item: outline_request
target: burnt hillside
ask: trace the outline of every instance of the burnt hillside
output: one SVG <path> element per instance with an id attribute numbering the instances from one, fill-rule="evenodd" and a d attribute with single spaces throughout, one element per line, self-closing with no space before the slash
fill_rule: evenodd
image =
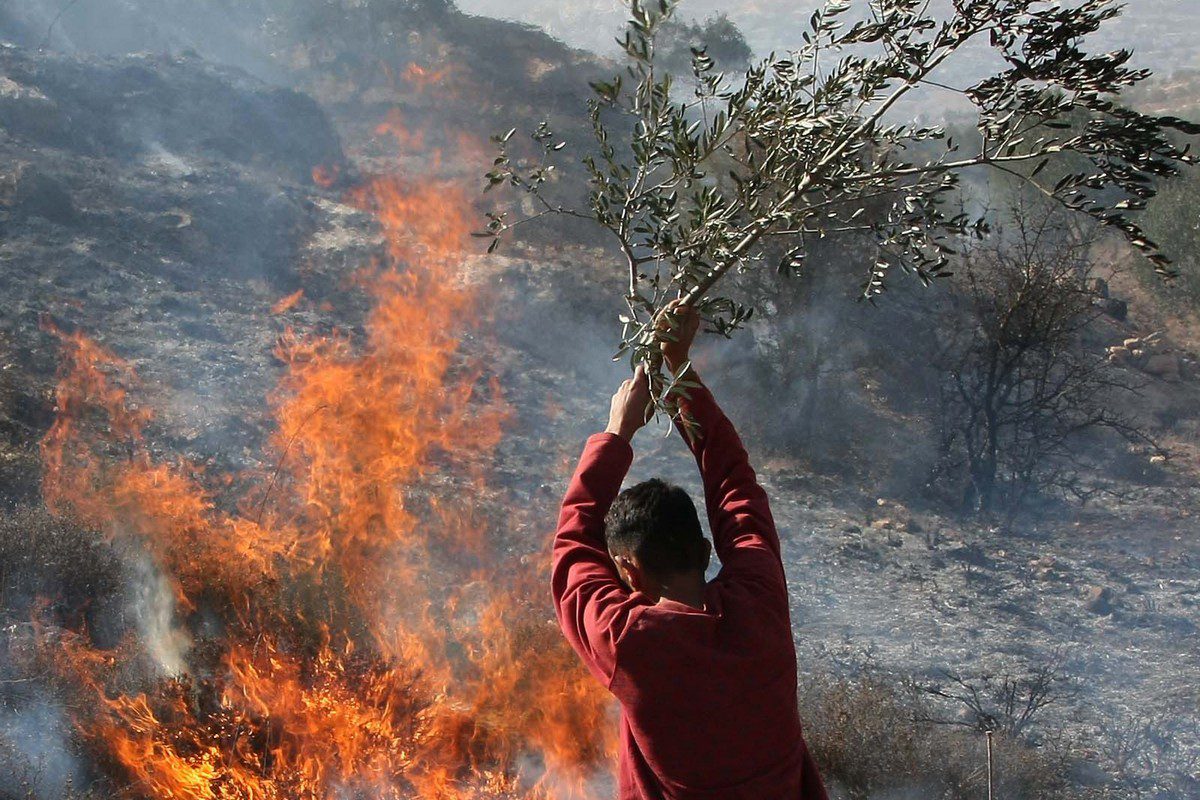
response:
<path id="1" fill-rule="evenodd" d="M 526 26 L 467 15 L 442 2 L 94 2 L 66 6 L 19 0 L 0 13 L 0 463 L 0 797 L 178 797 L 197 785 L 234 797 L 426 798 L 448 785 L 472 797 L 608 796 L 608 705 L 563 649 L 545 606 L 543 548 L 563 483 L 584 436 L 598 427 L 624 365 L 611 363 L 622 289 L 609 246 L 584 225 L 545 226 L 489 258 L 469 235 L 495 200 L 480 193 L 492 133 L 550 118 L 562 139 L 585 143 L 587 82 L 615 67 Z M 1125 388 L 1111 403 L 1144 437 L 1098 429 L 1070 442 L 1072 492 L 1052 485 L 1015 509 L 976 515 L 962 470 L 946 466 L 948 348 L 981 328 L 966 271 L 931 287 L 903 279 L 875 306 L 855 301 L 869 251 L 857 240 L 822 242 L 799 277 L 749 271 L 734 280 L 738 297 L 768 299 L 732 341 L 706 336 L 696 362 L 746 436 L 784 538 L 806 721 L 840 797 L 979 796 L 979 726 L 1041 677 L 1053 698 L 1032 722 L 1002 738 L 1005 797 L 1192 797 L 1196 784 L 1200 609 L 1196 518 L 1200 513 L 1200 372 L 1194 308 L 1147 278 L 1146 266 L 1111 239 L 1087 239 L 1087 323 L 1069 349 Z M 699 491 L 680 440 L 643 432 L 632 479 L 661 474 Z M 1149 88 L 1147 105 L 1192 107 L 1196 92 L 1177 79 Z M 977 709 L 944 693 L 1009 679 Z M 1002 205 L 1012 187 L 978 181 L 970 189 Z M 569 174 L 557 187 L 570 198 L 586 188 Z"/>

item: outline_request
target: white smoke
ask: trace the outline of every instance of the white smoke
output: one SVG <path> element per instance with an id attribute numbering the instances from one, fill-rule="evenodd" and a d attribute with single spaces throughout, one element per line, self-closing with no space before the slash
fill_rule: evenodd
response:
<path id="1" fill-rule="evenodd" d="M 186 671 L 186 656 L 191 646 L 191 639 L 188 633 L 178 625 L 175 598 L 171 585 L 147 554 L 141 553 L 131 560 L 129 568 L 129 611 L 135 622 L 139 640 L 152 660 L 165 675 L 177 676 Z"/>
<path id="2" fill-rule="evenodd" d="M 0 789 L 14 796 L 31 796 L 37 800 L 58 800 L 67 795 L 71 786 L 83 785 L 83 774 L 80 765 L 68 747 L 69 725 L 60 706 L 47 698 L 39 698 L 19 710 L 0 711 Z"/>

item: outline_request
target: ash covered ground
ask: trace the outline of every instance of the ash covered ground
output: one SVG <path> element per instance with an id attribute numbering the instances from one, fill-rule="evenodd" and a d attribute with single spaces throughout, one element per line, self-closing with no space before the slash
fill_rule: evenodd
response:
<path id="1" fill-rule="evenodd" d="M 354 272 L 381 254 L 384 243 L 376 221 L 344 199 L 360 174 L 395 171 L 407 179 L 473 181 L 479 153 L 451 139 L 438 114 L 479 141 L 491 131 L 468 129 L 474 95 L 441 108 L 410 83 L 384 80 L 350 100 L 342 88 L 362 79 L 361 64 L 275 62 L 291 79 L 285 88 L 198 55 L 69 55 L 4 44 L 0 51 L 0 291 L 4 304 L 0 383 L 0 492 L 9 505 L 38 504 L 41 469 L 37 443 L 53 421 L 58 345 L 46 324 L 84 331 L 133 364 L 141 380 L 136 399 L 157 412 L 147 431 L 154 454 L 184 456 L 216 472 L 272 469 L 261 455 L 270 425 L 264 400 L 281 374 L 272 346 L 287 327 L 360 335 L 368 300 L 353 284 Z M 764 322 L 732 342 L 706 341 L 696 363 L 746 436 L 782 532 L 801 670 L 876 668 L 915 683 L 946 685 L 946 671 L 969 677 L 1054 665 L 1071 684 L 1037 719 L 1040 729 L 1070 731 L 1083 764 L 1097 759 L 1111 733 L 1144 719 L 1166 719 L 1177 763 L 1196 765 L 1200 700 L 1200 494 L 1195 481 L 1200 382 L 1183 367 L 1168 375 L 1145 373 L 1144 401 L 1183 456 L 1152 481 L 1128 480 L 1128 494 L 1078 507 L 1056 505 L 1004 525 L 978 523 L 939 509 L 917 494 L 921 431 L 936 423 L 911 410 L 885 411 L 899 377 L 878 364 L 879 337 L 900 317 L 912 328 L 914 300 L 905 294 L 881 312 L 852 304 L 846 294 L 837 314 L 841 324 L 868 330 L 832 368 L 844 374 L 829 390 L 827 426 L 846 425 L 860 441 L 841 472 L 825 466 L 831 455 L 778 444 L 802 390 L 756 394 L 753 369 L 770 360 L 783 326 Z M 512 409 L 492 466 L 497 504 L 526 510 L 493 523 L 512 554 L 534 553 L 545 544 L 567 475 L 584 437 L 598 427 L 623 367 L 610 361 L 620 280 L 595 241 L 527 240 L 507 255 L 467 257 L 463 275 L 488 300 L 461 347 L 491 363 Z M 515 28 L 497 29 L 530 47 L 522 73 L 544 81 L 539 95 L 561 105 L 578 98 L 555 88 L 599 65 Z M 663 475 L 699 492 L 683 443 L 660 427 L 640 433 L 632 478 Z M 1108 345 L 1156 331 L 1170 314 L 1126 280 L 1129 317 L 1110 322 Z M 438 34 L 393 52 L 398 66 L 464 45 L 443 21 Z M 858 427 L 832 412 L 849 384 L 859 405 L 880 405 L 889 424 Z M 402 157 L 395 157 L 395 134 L 374 127 L 395 107 L 424 137 Z M 313 183 L 313 167 L 334 168 L 340 177 L 325 189 Z M 943 713 L 962 722 L 962 708 L 947 702 Z M 1187 351 L 1180 323 L 1173 349 Z"/>

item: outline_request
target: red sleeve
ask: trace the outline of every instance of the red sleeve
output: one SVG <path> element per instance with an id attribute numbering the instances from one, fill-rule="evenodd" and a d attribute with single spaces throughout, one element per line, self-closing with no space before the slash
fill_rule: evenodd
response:
<path id="1" fill-rule="evenodd" d="M 604 517 L 616 496 L 633 458 L 632 448 L 626 440 L 614 434 L 600 433 L 589 438 L 563 501 L 553 546 L 552 565 L 552 592 L 559 624 L 565 635 L 591 672 L 608 686 L 615 670 L 616 644 L 629 622 L 631 611 L 637 607 L 618 575 L 604 542 Z"/>
<path id="2" fill-rule="evenodd" d="M 707 511 L 716 551 L 722 565 L 721 576 L 727 579 L 750 580 L 762 585 L 787 604 L 786 581 L 782 565 L 780 543 L 765 491 L 759 485 L 740 437 L 707 388 L 701 386 L 689 389 L 689 397 L 681 401 L 680 406 L 699 426 L 690 438 L 677 421 L 696 458 L 704 486 Z"/>

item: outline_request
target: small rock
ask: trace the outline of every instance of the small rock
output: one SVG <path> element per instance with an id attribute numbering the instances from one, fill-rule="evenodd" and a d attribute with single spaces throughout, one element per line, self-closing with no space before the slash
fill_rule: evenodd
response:
<path id="1" fill-rule="evenodd" d="M 1112 593 L 1109 588 L 1100 586 L 1090 586 L 1085 589 L 1084 595 L 1085 607 L 1089 612 L 1102 616 L 1111 614 L 1113 610 L 1112 599 Z"/>
<path id="2" fill-rule="evenodd" d="M 1175 354 L 1159 353 L 1149 357 L 1142 369 L 1149 374 L 1167 380 L 1178 380 L 1181 376 L 1179 359 Z"/>
<path id="3" fill-rule="evenodd" d="M 1125 321 L 1128 317 L 1128 304 L 1126 301 L 1114 298 L 1106 298 L 1101 301 L 1101 307 L 1105 314 L 1118 321 Z"/>
<path id="4" fill-rule="evenodd" d="M 56 223 L 65 224 L 72 222 L 76 219 L 77 213 L 70 194 L 61 182 L 50 176 L 31 168 L 25 168 L 18 177 L 13 205 L 14 212 L 27 216 L 37 216 Z"/>
<path id="5" fill-rule="evenodd" d="M 1114 346 L 1107 348 L 1107 360 L 1114 365 L 1123 366 L 1129 364 L 1132 358 L 1132 352 L 1129 348 L 1121 346 Z"/>
<path id="6" fill-rule="evenodd" d="M 949 550 L 949 555 L 962 562 L 970 565 L 983 568 L 992 566 L 992 561 L 984 552 L 982 548 L 977 544 L 967 545 L 963 544 Z"/>

